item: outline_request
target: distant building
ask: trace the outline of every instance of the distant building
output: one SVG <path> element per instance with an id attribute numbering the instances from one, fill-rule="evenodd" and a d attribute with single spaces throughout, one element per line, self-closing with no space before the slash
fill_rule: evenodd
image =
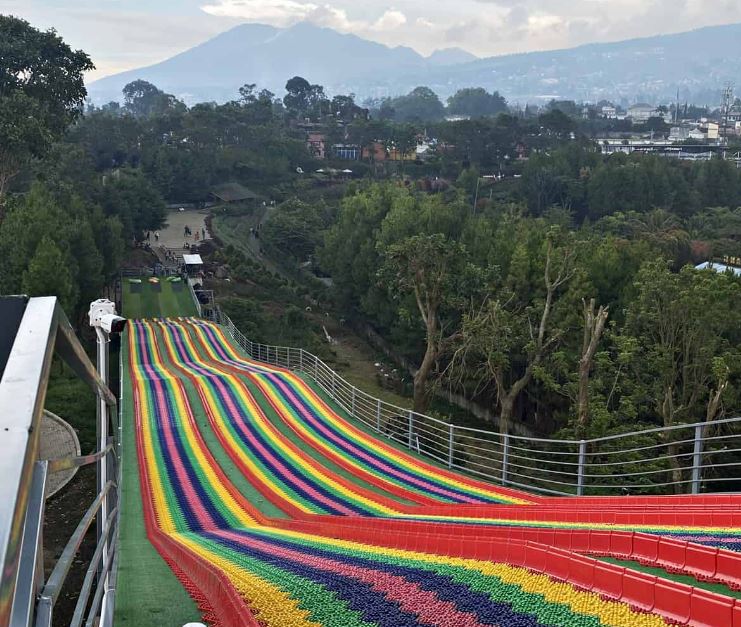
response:
<path id="1" fill-rule="evenodd" d="M 362 152 L 360 145 L 350 144 L 336 144 L 332 146 L 332 151 L 335 158 L 341 160 L 351 160 L 355 161 L 360 160 Z"/>
<path id="2" fill-rule="evenodd" d="M 421 142 L 417 144 L 415 158 L 423 161 L 431 157 L 435 154 L 435 150 L 433 146 L 428 142 Z"/>
<path id="3" fill-rule="evenodd" d="M 362 159 L 371 161 L 380 162 L 387 160 L 387 154 L 386 149 L 383 143 L 376 141 L 362 149 Z"/>
<path id="4" fill-rule="evenodd" d="M 413 161 L 417 159 L 416 151 L 416 147 L 412 148 L 407 152 L 403 154 L 399 149 L 395 147 L 391 147 L 388 152 L 388 159 L 392 161 Z"/>
<path id="5" fill-rule="evenodd" d="M 310 153 L 315 157 L 319 159 L 325 159 L 326 155 L 325 149 L 326 141 L 324 133 L 310 132 L 307 139 L 307 146 Z"/>
<path id="6" fill-rule="evenodd" d="M 700 126 L 700 128 L 704 134 L 707 140 L 714 141 L 718 140 L 720 136 L 719 131 L 719 124 L 711 121 L 707 121 Z"/>
<path id="7" fill-rule="evenodd" d="M 690 127 L 672 127 L 668 139 L 673 142 L 684 141 L 690 138 L 690 134 L 691 130 Z"/>
<path id="8" fill-rule="evenodd" d="M 713 261 L 705 262 L 696 266 L 695 270 L 710 270 L 721 273 L 730 272 L 737 276 L 741 277 L 741 258 L 735 257 L 724 257 L 722 262 Z"/>
<path id="9" fill-rule="evenodd" d="M 635 123 L 644 123 L 654 117 L 658 117 L 659 113 L 653 105 L 643 103 L 639 103 L 629 107 L 627 117 L 631 119 Z"/>
<path id="10" fill-rule="evenodd" d="M 601 117 L 607 119 L 617 119 L 618 115 L 617 108 L 611 105 L 606 105 L 601 108 Z"/>
<path id="11" fill-rule="evenodd" d="M 238 183 L 232 182 L 219 185 L 213 188 L 211 195 L 219 201 L 228 204 L 238 202 L 257 202 L 260 197 L 252 191 Z"/>

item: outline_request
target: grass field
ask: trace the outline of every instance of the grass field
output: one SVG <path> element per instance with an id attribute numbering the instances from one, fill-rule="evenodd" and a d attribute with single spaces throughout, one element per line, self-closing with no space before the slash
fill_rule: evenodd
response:
<path id="1" fill-rule="evenodd" d="M 188 285 L 183 281 L 175 283 L 162 279 L 156 284 L 149 283 L 147 279 L 143 278 L 141 283 L 133 283 L 128 279 L 123 279 L 123 315 L 134 319 L 160 317 L 195 316 L 197 312 Z"/>

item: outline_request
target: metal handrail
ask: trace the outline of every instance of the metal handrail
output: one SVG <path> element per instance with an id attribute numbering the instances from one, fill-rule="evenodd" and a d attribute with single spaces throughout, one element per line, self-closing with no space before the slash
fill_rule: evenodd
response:
<path id="1" fill-rule="evenodd" d="M 98 538 L 100 553 L 110 552 L 118 527 L 118 482 L 109 481 L 99 492 L 69 541 L 45 586 L 44 581 L 42 528 L 44 520 L 46 479 L 49 473 L 94 464 L 115 468 L 111 474 L 119 477 L 117 401 L 83 349 L 62 309 L 54 297 L 33 298 L 13 297 L 24 303 L 23 315 L 15 331 L 15 338 L 0 381 L 0 405 L 4 410 L 0 416 L 0 508 L 0 626 L 9 625 L 52 625 L 54 603 L 88 527 L 96 517 L 109 519 L 114 532 Z M 112 424 L 114 435 L 100 451 L 89 455 L 38 461 L 41 416 L 43 412 L 52 359 L 55 354 L 63 358 L 81 380 L 87 384 L 99 400 L 104 413 L 100 419 Z M 105 583 L 104 574 L 97 577 L 96 592 Z M 90 590 L 86 589 L 80 602 L 88 605 Z M 105 513 L 100 509 L 103 503 L 107 503 Z M 93 606 L 87 616 L 97 611 Z"/>
<path id="2" fill-rule="evenodd" d="M 741 471 L 731 477 L 707 478 L 710 468 L 741 468 L 741 464 L 728 456 L 738 452 L 738 445 L 728 441 L 741 436 L 741 416 L 713 421 L 712 426 L 733 426 L 737 431 L 726 435 L 704 436 L 709 423 L 701 422 L 659 427 L 596 438 L 580 440 L 529 437 L 458 425 L 378 399 L 348 382 L 319 358 L 304 349 L 260 344 L 246 338 L 227 315 L 216 306 L 208 314 L 208 318 L 221 325 L 250 358 L 303 373 L 310 378 L 349 415 L 385 437 L 446 465 L 505 485 L 537 491 L 547 494 L 582 495 L 587 489 L 601 493 L 631 490 L 656 490 L 666 493 L 666 488 L 690 486 L 693 493 L 700 493 L 704 478 L 714 482 L 741 481 Z M 677 480 L 671 475 L 673 462 L 680 465 L 683 476 Z M 624 472 L 599 474 L 598 468 L 618 468 Z M 653 443 L 637 446 L 633 438 L 650 438 Z M 687 437 L 671 438 L 683 430 L 688 433 Z M 666 450 L 670 445 L 681 449 L 674 454 Z M 722 441 L 730 444 L 724 450 L 716 449 Z M 672 478 L 666 481 L 652 481 L 653 476 L 660 480 L 662 475 Z M 726 455 L 722 460 L 708 458 Z"/>

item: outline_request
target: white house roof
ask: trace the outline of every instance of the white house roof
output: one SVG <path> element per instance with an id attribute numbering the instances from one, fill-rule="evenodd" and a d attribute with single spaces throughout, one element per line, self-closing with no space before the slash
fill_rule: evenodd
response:
<path id="1" fill-rule="evenodd" d="M 741 276 L 741 268 L 727 265 L 722 263 L 714 262 L 705 262 L 695 267 L 698 270 L 702 270 L 707 269 L 722 273 L 723 272 L 731 271 L 737 276 Z"/>
<path id="2" fill-rule="evenodd" d="M 203 263 L 201 256 L 197 254 L 183 254 L 183 260 L 186 265 L 202 265 Z"/>

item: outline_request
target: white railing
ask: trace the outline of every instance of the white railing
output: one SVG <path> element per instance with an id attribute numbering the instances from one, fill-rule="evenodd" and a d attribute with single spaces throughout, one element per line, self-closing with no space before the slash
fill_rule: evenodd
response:
<path id="1" fill-rule="evenodd" d="M 299 372 L 309 377 L 348 414 L 382 436 L 444 465 L 504 485 L 556 495 L 666 493 L 689 491 L 693 493 L 741 490 L 741 418 L 658 428 L 586 440 L 569 440 L 526 437 L 457 425 L 392 404 L 372 396 L 348 382 L 317 357 L 301 348 L 270 346 L 251 341 L 240 332 L 228 316 L 215 307 L 209 317 L 221 325 L 250 358 Z"/>

